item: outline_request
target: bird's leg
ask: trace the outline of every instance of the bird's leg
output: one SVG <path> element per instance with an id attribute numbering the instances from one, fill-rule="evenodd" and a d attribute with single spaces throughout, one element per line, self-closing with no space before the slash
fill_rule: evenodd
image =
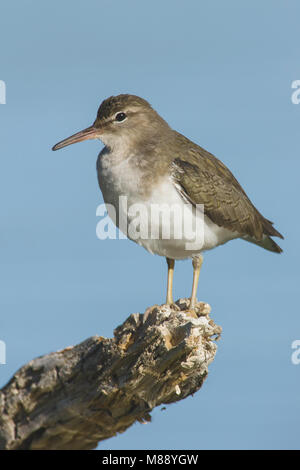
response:
<path id="1" fill-rule="evenodd" d="M 197 256 L 193 257 L 192 263 L 193 265 L 193 279 L 192 292 L 190 300 L 190 309 L 188 310 L 194 311 L 196 302 L 197 289 L 198 285 L 200 270 L 203 262 L 203 258 L 201 254 Z"/>
<path id="2" fill-rule="evenodd" d="M 166 304 L 170 305 L 174 304 L 172 292 L 173 288 L 173 278 L 175 261 L 174 259 L 166 258 L 166 259 L 168 266 L 168 274 L 167 289 L 167 293 Z"/>

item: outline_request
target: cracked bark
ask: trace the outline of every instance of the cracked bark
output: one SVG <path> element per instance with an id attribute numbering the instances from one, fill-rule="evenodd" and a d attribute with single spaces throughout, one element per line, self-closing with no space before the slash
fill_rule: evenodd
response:
<path id="1" fill-rule="evenodd" d="M 143 422 L 151 420 L 150 412 L 154 407 L 175 402 L 183 399 L 199 390 L 208 373 L 208 366 L 214 359 L 217 348 L 215 341 L 222 331 L 209 317 L 210 305 L 201 302 L 196 305 L 197 318 L 190 317 L 186 311 L 189 301 L 182 298 L 173 306 L 155 306 L 146 310 L 145 314 L 132 314 L 114 333 L 114 338 L 109 339 L 98 336 L 92 337 L 77 345 L 34 359 L 20 369 L 0 392 L 0 449 L 94 449 L 100 441 L 124 431 L 136 421 Z"/>

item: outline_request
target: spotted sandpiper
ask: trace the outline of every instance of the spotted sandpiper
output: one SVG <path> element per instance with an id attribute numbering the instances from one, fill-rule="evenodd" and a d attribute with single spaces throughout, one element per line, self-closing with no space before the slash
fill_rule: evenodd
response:
<path id="1" fill-rule="evenodd" d="M 252 203 L 241 186 L 226 166 L 210 153 L 171 128 L 167 123 L 151 106 L 147 101 L 135 95 L 123 94 L 105 99 L 99 107 L 95 122 L 89 127 L 56 144 L 52 150 L 58 150 L 68 145 L 90 139 L 100 139 L 105 146 L 98 156 L 97 165 L 98 180 L 106 204 L 116 208 L 116 224 L 119 228 L 122 216 L 128 222 L 132 221 L 128 208 L 132 204 L 139 203 L 144 205 L 148 212 L 153 205 L 175 205 L 179 213 L 187 204 L 191 209 L 193 221 L 202 233 L 202 244 L 192 248 L 186 243 L 191 239 L 184 236 L 167 238 L 160 236 L 166 222 L 162 217 L 158 221 L 160 235 L 156 237 L 135 237 L 135 241 L 152 253 L 166 257 L 168 267 L 167 304 L 173 304 L 172 289 L 175 259 L 191 258 L 194 270 L 192 290 L 189 308 L 192 313 L 195 307 L 198 282 L 203 252 L 223 244 L 233 239 L 240 238 L 253 243 L 273 252 L 279 253 L 283 251 L 271 237 L 283 237 L 273 226 L 272 222 L 262 216 Z M 127 209 L 122 208 L 119 203 L 121 195 L 128 199 Z M 199 204 L 202 210 L 198 210 Z"/>

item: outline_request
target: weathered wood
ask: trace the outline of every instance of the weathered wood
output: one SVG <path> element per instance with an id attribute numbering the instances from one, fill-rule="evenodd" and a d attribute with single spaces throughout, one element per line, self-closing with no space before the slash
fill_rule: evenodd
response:
<path id="1" fill-rule="evenodd" d="M 208 372 L 208 366 L 214 359 L 217 347 L 214 339 L 220 335 L 221 330 L 209 317 L 210 308 L 208 304 L 197 303 L 197 318 L 191 318 L 185 311 L 189 300 L 183 299 L 171 308 L 165 305 L 152 307 L 143 314 L 133 314 L 120 326 L 115 331 L 114 338 L 110 339 L 94 336 L 77 345 L 34 359 L 20 369 L 0 392 L 0 449 L 94 449 L 100 441 L 124 431 L 136 421 L 151 421 L 150 412 L 155 406 L 176 402 L 194 393 L 201 387 Z"/>

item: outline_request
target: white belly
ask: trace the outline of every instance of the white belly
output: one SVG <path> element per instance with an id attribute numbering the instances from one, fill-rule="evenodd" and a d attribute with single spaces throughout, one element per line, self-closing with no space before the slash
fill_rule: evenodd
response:
<path id="1" fill-rule="evenodd" d="M 239 236 L 230 231 L 216 225 L 200 210 L 196 211 L 192 205 L 185 203 L 170 179 L 165 181 L 155 188 L 151 194 L 151 198 L 146 201 L 139 201 L 142 207 L 144 204 L 149 226 L 145 223 L 146 230 L 142 231 L 140 237 L 134 237 L 136 242 L 152 253 L 174 259 L 182 259 L 187 258 L 213 248 L 230 240 Z M 122 214 L 127 217 L 129 229 L 133 219 L 128 214 Z M 127 234 L 130 238 L 130 229 Z"/>
<path id="2" fill-rule="evenodd" d="M 114 206 L 117 214 L 117 226 L 126 236 L 145 248 L 151 253 L 174 259 L 184 259 L 198 254 L 238 237 L 238 235 L 213 223 L 203 212 L 197 211 L 190 205 L 186 203 L 178 192 L 171 178 L 166 178 L 156 185 L 151 193 L 146 196 L 142 190 L 140 183 L 139 169 L 133 169 L 129 159 L 122 162 L 118 165 L 111 166 L 108 159 L 103 161 L 98 161 L 99 180 L 105 203 Z"/>

